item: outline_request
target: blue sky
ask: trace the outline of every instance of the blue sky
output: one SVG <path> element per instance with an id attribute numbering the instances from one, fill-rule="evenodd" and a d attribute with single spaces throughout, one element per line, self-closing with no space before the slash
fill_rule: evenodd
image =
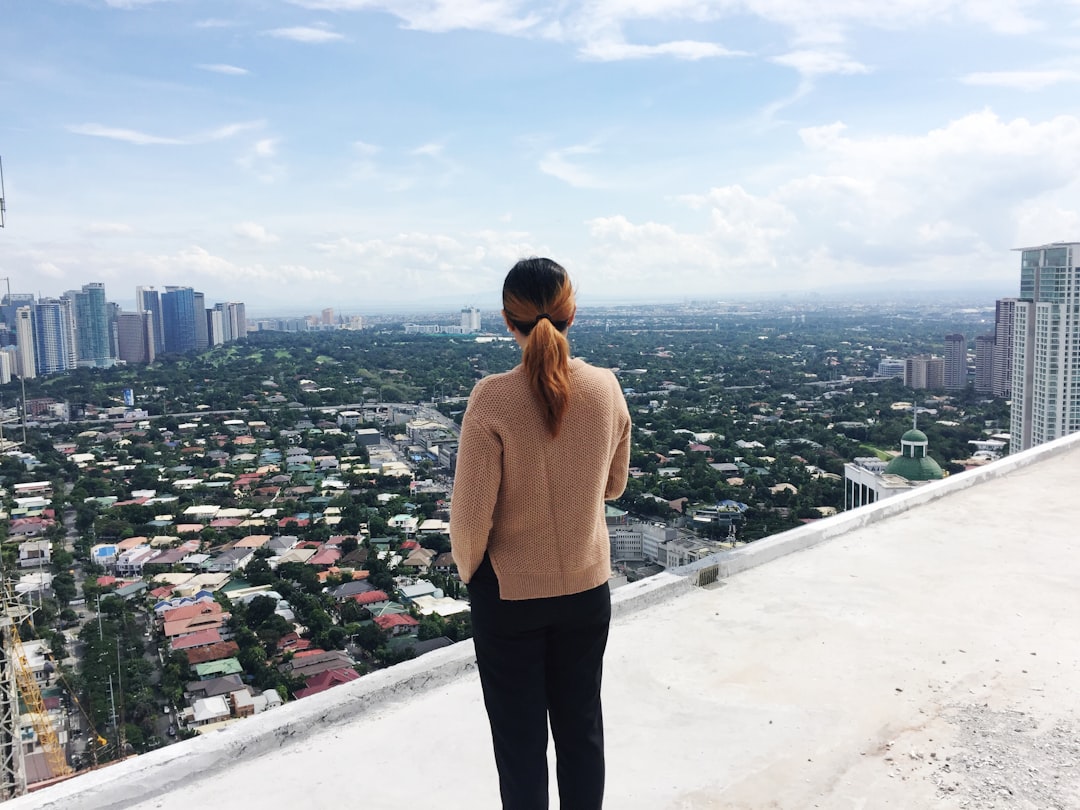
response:
<path id="1" fill-rule="evenodd" d="M 344 312 L 431 306 L 495 306 L 503 274 L 522 255 L 548 255 L 568 266 L 585 303 L 725 298 L 761 294 L 866 290 L 868 298 L 897 285 L 1016 291 L 1019 245 L 1080 239 L 1080 2 L 1074 0 L 245 0 L 0 0 L 0 148 L 6 184 L 7 226 L 0 234 L 0 268 L 16 291 L 56 294 L 91 281 L 104 282 L 110 299 L 129 303 L 138 284 L 192 284 L 211 300 L 244 300 L 255 314 L 335 308 Z"/>

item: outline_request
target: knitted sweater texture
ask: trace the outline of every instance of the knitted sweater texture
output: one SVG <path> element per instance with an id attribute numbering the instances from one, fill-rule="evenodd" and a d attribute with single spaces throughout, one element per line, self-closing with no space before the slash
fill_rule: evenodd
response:
<path id="1" fill-rule="evenodd" d="M 545 427 L 542 407 L 532 392 L 523 366 L 485 378 L 476 384 L 463 418 L 451 505 L 450 532 L 453 554 L 462 580 L 468 582 L 487 553 L 498 579 L 501 599 L 516 600 L 558 596 L 585 591 L 606 582 L 610 575 L 610 556 L 604 501 L 622 495 L 628 475 L 631 419 L 619 383 L 611 372 L 575 359 L 570 361 L 570 397 L 558 437 L 552 437 Z"/>

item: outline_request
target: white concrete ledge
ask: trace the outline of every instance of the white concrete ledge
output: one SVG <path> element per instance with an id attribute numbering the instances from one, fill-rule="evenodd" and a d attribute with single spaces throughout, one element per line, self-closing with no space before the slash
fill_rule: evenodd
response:
<path id="1" fill-rule="evenodd" d="M 364 716 L 376 717 L 381 710 L 420 696 L 475 671 L 475 658 L 471 640 L 448 647 L 384 670 L 377 671 L 355 681 L 244 720 L 222 730 L 192 740 L 181 742 L 74 778 L 8 802 L 10 810 L 121 810 L 189 787 L 194 780 L 216 779 L 231 767 L 282 748 L 335 725 L 350 723 Z M 704 572 L 720 579 L 863 528 L 919 506 L 1080 447 L 1080 433 L 874 504 L 810 524 L 618 589 L 613 594 L 613 614 L 616 621 L 688 593 Z M 264 796 L 270 791 L 262 785 L 253 792 Z"/>

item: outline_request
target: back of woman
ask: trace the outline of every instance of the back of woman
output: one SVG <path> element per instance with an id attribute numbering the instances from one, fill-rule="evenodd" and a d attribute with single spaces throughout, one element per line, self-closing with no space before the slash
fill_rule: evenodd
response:
<path id="1" fill-rule="evenodd" d="M 464 579 L 471 575 L 487 553 L 497 574 L 503 599 L 520 599 L 562 595 L 594 587 L 607 581 L 610 573 L 608 536 L 604 515 L 604 500 L 622 494 L 629 460 L 619 454 L 630 427 L 622 393 L 613 375 L 576 359 L 569 362 L 569 403 L 557 436 L 546 433 L 543 406 L 532 397 L 523 367 L 480 381 L 473 392 L 460 441 L 451 522 L 455 559 Z M 458 500 L 458 493 L 475 493 Z"/>
<path id="2" fill-rule="evenodd" d="M 570 357 L 566 333 L 576 314 L 572 285 L 562 267 L 548 259 L 528 259 L 515 264 L 503 285 L 503 316 L 523 352 L 522 363 L 510 371 L 483 379 L 475 387 L 463 420 L 451 507 L 450 532 L 454 557 L 462 580 L 469 584 L 475 649 L 491 728 L 504 810 L 544 810 L 548 801 L 546 748 L 549 722 L 555 742 L 560 799 L 562 810 L 597 810 L 602 804 L 604 777 L 603 730 L 600 694 L 602 663 L 610 620 L 609 543 L 604 516 L 604 500 L 620 496 L 626 484 L 629 457 L 630 419 L 620 386 L 612 373 Z"/>

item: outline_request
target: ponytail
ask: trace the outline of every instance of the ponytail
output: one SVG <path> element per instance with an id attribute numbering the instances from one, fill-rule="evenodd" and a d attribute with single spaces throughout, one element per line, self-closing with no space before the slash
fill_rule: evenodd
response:
<path id="1" fill-rule="evenodd" d="M 519 261 L 506 277 L 503 288 L 503 305 L 505 317 L 519 332 L 527 337 L 522 356 L 522 363 L 533 393 L 543 408 L 545 424 L 552 436 L 557 436 L 569 402 L 569 345 L 565 333 L 575 313 L 574 292 L 565 270 L 550 259 L 533 258 Z"/>
<path id="2" fill-rule="evenodd" d="M 522 362 L 533 391 L 544 407 L 545 424 L 553 437 L 558 435 L 563 416 L 569 403 L 569 343 L 564 334 L 557 330 L 549 318 L 540 318 L 530 332 L 522 356 Z"/>

